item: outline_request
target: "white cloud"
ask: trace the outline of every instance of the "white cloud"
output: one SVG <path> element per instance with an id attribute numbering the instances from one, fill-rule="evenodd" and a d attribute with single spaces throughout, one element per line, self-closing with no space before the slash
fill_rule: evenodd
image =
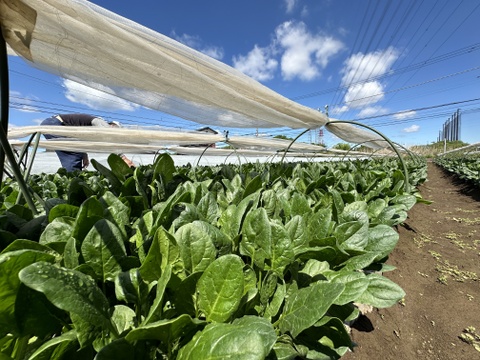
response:
<path id="1" fill-rule="evenodd" d="M 336 106 L 329 109 L 329 114 L 332 115 L 338 115 L 344 113 L 349 110 L 349 107 L 345 105 L 341 106 Z"/>
<path id="2" fill-rule="evenodd" d="M 414 132 L 418 132 L 420 128 L 420 126 L 416 125 L 410 125 L 412 126 L 403 129 L 404 132 L 410 133 Z"/>
<path id="3" fill-rule="evenodd" d="M 368 83 L 357 84 L 350 86 L 347 91 L 344 98 L 345 103 L 351 108 L 360 108 L 374 104 L 381 100 L 384 97 L 383 92 L 383 87 L 378 81 L 366 82 Z"/>
<path id="4" fill-rule="evenodd" d="M 343 85 L 348 85 L 356 82 L 363 81 L 383 75 L 391 70 L 391 67 L 398 57 L 400 53 L 395 48 L 390 47 L 382 51 L 379 50 L 368 54 L 358 53 L 353 55 L 345 61 L 344 67 L 341 72 L 343 73 L 342 82 Z"/>
<path id="5" fill-rule="evenodd" d="M 218 60 L 219 60 L 223 59 L 224 55 L 224 51 L 223 48 L 212 46 L 209 46 L 202 48 L 200 51 L 206 55 Z"/>
<path id="6" fill-rule="evenodd" d="M 299 0 L 285 0 L 286 10 L 286 11 L 288 14 L 292 13 L 298 1 Z"/>
<path id="7" fill-rule="evenodd" d="M 398 113 L 392 116 L 396 119 L 399 120 L 401 120 L 411 118 L 415 116 L 416 115 L 416 111 L 410 110 L 412 111 L 403 111 Z"/>
<path id="8" fill-rule="evenodd" d="M 309 11 L 307 7 L 308 6 L 304 6 L 301 11 L 301 16 L 305 18 L 306 17 L 309 15 Z"/>
<path id="9" fill-rule="evenodd" d="M 380 106 L 373 106 L 371 107 L 366 107 L 361 110 L 357 116 L 360 117 L 367 117 L 384 114 L 387 113 L 387 109 L 384 108 Z"/>
<path id="10" fill-rule="evenodd" d="M 289 21 L 278 26 L 275 30 L 275 36 L 271 44 L 267 47 L 261 47 L 257 45 L 245 56 L 241 55 L 233 57 L 233 61 L 234 67 L 248 75 L 258 80 L 263 81 L 272 79 L 279 63 L 274 56 L 281 56 L 280 63 L 282 75 L 285 80 L 292 80 L 296 78 L 305 81 L 310 81 L 319 77 L 322 71 L 328 64 L 333 56 L 340 52 L 344 47 L 342 42 L 330 36 L 319 34 L 314 34 L 308 31 L 305 23 Z"/>
<path id="11" fill-rule="evenodd" d="M 378 77 L 390 72 L 393 64 L 397 59 L 399 55 L 398 50 L 392 47 L 382 50 L 378 50 L 367 54 L 359 53 L 353 55 L 347 59 L 341 72 L 343 75 L 341 84 L 348 87 L 344 100 L 347 105 L 352 108 L 360 108 L 373 105 L 384 98 L 384 85 L 378 80 L 374 79 Z M 364 113 L 367 114 L 373 109 L 364 109 L 360 114 Z"/>
<path id="12" fill-rule="evenodd" d="M 328 64 L 331 58 L 343 49 L 343 43 L 330 36 L 319 34 L 313 34 L 308 31 L 305 23 L 288 21 L 277 27 L 275 33 L 277 43 L 283 52 L 281 60 L 281 68 L 284 79 L 289 80 L 296 78 L 306 81 L 310 81 L 320 76 L 321 72 Z"/>
<path id="13" fill-rule="evenodd" d="M 215 59 L 220 60 L 224 58 L 224 52 L 223 48 L 215 46 L 209 45 L 204 45 L 203 42 L 199 36 L 194 36 L 186 34 L 178 35 L 173 31 L 171 34 L 171 37 L 189 47 L 199 51 Z"/>
<path id="14" fill-rule="evenodd" d="M 38 98 L 33 96 L 24 96 L 19 92 L 14 90 L 10 90 L 11 106 L 14 109 L 21 112 L 37 112 L 40 110 L 35 106 L 34 105 L 35 101 L 38 101 Z"/>
<path id="15" fill-rule="evenodd" d="M 233 66 L 244 73 L 259 81 L 264 81 L 272 79 L 274 75 L 274 72 L 278 66 L 278 62 L 273 58 L 271 50 L 267 48 L 261 48 L 256 45 L 246 56 L 240 55 L 236 57 L 233 57 Z"/>
<path id="16" fill-rule="evenodd" d="M 87 106 L 92 109 L 99 110 L 114 110 L 133 111 L 140 106 L 110 94 L 113 90 L 105 86 L 94 83 L 90 84 L 97 89 L 78 83 L 68 79 L 63 79 L 63 86 L 65 90 L 65 95 L 67 99 L 75 103 L 79 103 Z"/>

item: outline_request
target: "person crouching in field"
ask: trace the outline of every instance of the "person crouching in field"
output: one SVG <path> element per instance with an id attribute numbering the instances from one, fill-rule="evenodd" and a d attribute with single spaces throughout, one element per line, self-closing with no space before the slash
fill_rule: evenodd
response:
<path id="1" fill-rule="evenodd" d="M 115 122 L 106 122 L 103 118 L 86 114 L 57 114 L 42 121 L 41 125 L 52 126 L 87 126 L 110 127 L 119 127 L 119 124 Z M 63 168 L 64 168 L 69 172 L 86 169 L 89 165 L 88 153 L 66 151 L 60 150 L 55 150 Z M 124 155 L 119 154 L 128 166 L 134 166 L 133 162 Z M 62 136 L 48 134 L 44 134 L 46 139 L 62 138 Z"/>

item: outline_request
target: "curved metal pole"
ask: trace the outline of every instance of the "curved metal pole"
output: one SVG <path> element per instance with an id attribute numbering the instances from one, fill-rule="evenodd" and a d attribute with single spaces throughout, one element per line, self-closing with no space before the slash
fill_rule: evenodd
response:
<path id="1" fill-rule="evenodd" d="M 242 164 L 239 153 L 237 152 L 237 148 L 235 146 L 228 142 L 228 139 L 226 139 L 225 143 L 232 147 L 233 152 L 229 154 L 226 158 L 224 162 L 224 166 L 226 163 L 226 161 L 231 154 L 234 153 L 237 157 L 239 164 L 241 170 L 242 168 Z"/>
<path id="2" fill-rule="evenodd" d="M 201 159 L 205 153 L 213 144 L 214 143 L 207 145 L 203 151 L 202 152 L 198 159 L 196 167 L 198 167 Z"/>
<path id="3" fill-rule="evenodd" d="M 303 135 L 307 132 L 311 130 L 309 129 L 307 129 L 301 133 L 293 140 L 291 142 L 287 148 L 285 149 L 284 153 L 280 162 L 283 163 L 284 160 L 287 153 L 293 144 L 294 143 Z"/>
<path id="4" fill-rule="evenodd" d="M 4 41 L 3 35 L 0 30 L 0 79 L 1 83 L 0 88 L 0 118 L 1 122 L 0 126 L 2 129 L 2 133 L 8 133 L 9 99 L 9 81 L 8 62 L 8 58 L 5 39 Z M 5 167 L 5 152 L 3 149 L 3 137 L 0 148 L 0 188 L 3 181 L 3 175 Z"/>
<path id="5" fill-rule="evenodd" d="M 37 147 L 38 149 L 38 144 L 39 138 L 41 134 L 37 132 L 36 132 L 32 134 L 28 140 L 23 146 L 18 155 L 18 160 L 19 158 L 18 164 L 22 163 L 24 165 L 24 169 L 26 167 L 28 156 L 28 150 L 35 138 L 36 145 L 36 147 L 34 142 L 34 148 L 32 152 L 33 156 L 31 158 L 33 157 L 34 159 L 36 152 Z M 29 163 L 30 162 L 32 162 L 30 158 Z"/>
<path id="6" fill-rule="evenodd" d="M 325 125 L 339 123 L 344 123 L 356 125 L 366 128 L 374 132 L 383 138 L 391 147 L 394 150 L 398 157 L 402 165 L 404 171 L 405 181 L 405 190 L 406 192 L 410 192 L 410 185 L 408 171 L 406 164 L 401 155 L 399 151 L 390 139 L 387 138 L 384 134 L 373 128 L 367 125 L 360 123 L 352 121 L 333 120 L 335 121 L 330 121 Z"/>
<path id="7" fill-rule="evenodd" d="M 3 175 L 5 167 L 5 157 L 8 159 L 13 173 L 19 186 L 21 192 L 25 198 L 28 205 L 34 214 L 38 213 L 35 205 L 29 192 L 20 169 L 18 165 L 14 154 L 8 140 L 7 134 L 8 130 L 9 110 L 9 88 L 8 65 L 8 58 L 5 40 L 0 30 L 0 104 L 0 115 L 1 119 L 0 132 L 0 188 L 3 182 Z"/>

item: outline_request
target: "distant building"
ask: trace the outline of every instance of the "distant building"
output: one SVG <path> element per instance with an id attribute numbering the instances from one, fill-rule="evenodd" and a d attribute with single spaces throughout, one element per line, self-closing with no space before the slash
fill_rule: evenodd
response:
<path id="1" fill-rule="evenodd" d="M 215 135 L 219 133 L 220 132 L 216 131 L 209 127 L 205 127 L 201 128 L 194 131 L 205 133 L 208 134 L 213 134 Z M 184 147 L 200 147 L 204 148 L 208 147 L 215 148 L 217 144 L 213 143 L 211 144 L 200 144 L 188 145 Z"/>

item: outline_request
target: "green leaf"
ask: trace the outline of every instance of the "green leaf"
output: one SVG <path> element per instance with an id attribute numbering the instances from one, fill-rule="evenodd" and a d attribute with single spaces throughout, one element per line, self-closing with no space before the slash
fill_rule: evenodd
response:
<path id="1" fill-rule="evenodd" d="M 248 213 L 245 220 L 242 231 L 243 235 L 242 241 L 240 243 L 240 254 L 249 256 L 259 268 L 263 269 L 265 261 L 268 258 L 272 251 L 272 238 L 271 229 L 267 213 L 264 208 L 259 208 Z"/>
<path id="2" fill-rule="evenodd" d="M 245 214 L 250 207 L 255 207 L 258 202 L 259 197 L 259 193 L 254 193 L 245 198 L 237 205 L 231 205 L 227 207 L 225 211 L 222 212 L 218 221 L 218 224 L 223 232 L 232 239 L 236 237 L 240 232 Z"/>
<path id="3" fill-rule="evenodd" d="M 76 241 L 75 238 L 71 237 L 66 241 L 63 257 L 64 255 L 64 266 L 67 268 L 72 269 L 76 268 L 79 264 L 79 255 L 80 255 L 77 251 Z"/>
<path id="4" fill-rule="evenodd" d="M 143 280 L 137 268 L 135 268 L 128 271 L 118 273 L 115 279 L 115 292 L 116 298 L 120 301 L 124 301 L 127 303 L 131 303 L 136 304 L 137 308 L 141 308 L 141 305 L 148 294 L 148 286 Z"/>
<path id="5" fill-rule="evenodd" d="M 86 263 L 92 267 L 97 275 L 104 281 L 113 281 L 116 275 L 122 271 L 120 261 L 127 256 L 122 234 L 116 225 L 107 220 L 103 219 L 95 223 L 94 227 L 87 234 L 81 246 L 81 251 Z"/>
<path id="6" fill-rule="evenodd" d="M 217 323 L 208 325 L 204 330 L 196 334 L 188 344 L 181 348 L 177 356 L 177 360 L 196 360 L 200 359 L 205 360 L 224 359 L 247 360 L 265 359 L 271 349 L 265 339 L 270 337 L 265 332 L 263 322 L 260 326 L 252 320 L 250 320 L 240 325 Z M 274 335 L 273 326 L 270 332 Z"/>
<path id="7" fill-rule="evenodd" d="M 66 242 L 72 235 L 73 232 L 74 218 L 62 217 L 60 218 L 56 218 L 54 221 L 47 225 L 45 229 L 40 236 L 39 243 L 43 245 L 60 242 Z"/>
<path id="8" fill-rule="evenodd" d="M 17 238 L 14 234 L 8 231 L 0 229 L 0 250 L 3 249 L 11 243 Z"/>
<path id="9" fill-rule="evenodd" d="M 340 249 L 347 251 L 351 250 L 356 251 L 363 251 L 368 242 L 368 217 L 366 213 L 361 211 L 355 211 L 348 214 L 342 214 L 341 217 L 342 223 L 337 226 L 334 231 L 334 235 L 338 241 Z"/>
<path id="10" fill-rule="evenodd" d="M 174 206 L 173 211 L 179 214 L 177 218 L 173 221 L 172 228 L 178 229 L 185 225 L 189 224 L 197 220 L 201 220 L 203 217 L 194 204 L 185 203 L 181 203 Z"/>
<path id="11" fill-rule="evenodd" d="M 118 334 L 122 335 L 125 332 L 135 327 L 136 318 L 136 314 L 130 307 L 123 305 L 115 305 L 111 320 L 116 329 Z"/>
<path id="12" fill-rule="evenodd" d="M 59 308 L 76 314 L 80 316 L 86 321 L 93 324 L 109 326 L 109 304 L 107 300 L 92 278 L 84 274 L 77 271 L 64 268 L 60 268 L 45 262 L 41 261 L 28 266 L 19 272 L 19 278 L 24 284 L 37 291 L 44 293 L 50 302 Z"/>
<path id="13" fill-rule="evenodd" d="M 51 339 L 41 345 L 28 359 L 31 360 L 61 360 L 63 355 L 73 348 L 78 347 L 78 343 L 76 333 L 73 329 L 67 332 Z"/>
<path id="14" fill-rule="evenodd" d="M 81 348 L 83 349 L 88 348 L 96 341 L 102 341 L 104 338 L 103 333 L 103 329 L 105 324 L 99 323 L 93 323 L 88 321 L 82 317 L 82 315 L 76 313 L 70 312 L 70 318 L 77 335 L 77 338 Z M 110 337 L 105 341 L 111 341 Z"/>
<path id="15" fill-rule="evenodd" d="M 143 263 L 147 254 L 150 243 L 148 239 L 155 234 L 157 227 L 155 226 L 154 211 L 150 210 L 143 214 L 136 222 L 134 227 L 135 231 L 135 234 L 130 241 L 135 243 L 139 259 Z M 133 242 L 132 239 L 136 239 Z"/>
<path id="16" fill-rule="evenodd" d="M 207 233 L 214 245 L 218 252 L 217 257 L 232 253 L 233 244 L 232 240 L 223 232 L 213 225 L 203 221 L 195 221 L 193 224 L 204 232 Z"/>
<path id="17" fill-rule="evenodd" d="M 20 336 L 26 336 L 30 337 L 35 336 L 42 338 L 50 337 L 61 332 L 63 325 L 60 320 L 66 317 L 66 313 L 50 303 L 44 294 L 33 290 L 21 283 L 18 291 L 15 306 L 15 315 L 20 332 Z"/>
<path id="18" fill-rule="evenodd" d="M 204 312 L 208 321 L 224 322 L 228 320 L 237 309 L 243 296 L 244 288 L 243 262 L 239 256 L 233 254 L 220 257 L 210 264 L 200 278 L 197 284 L 198 303 L 198 307 L 200 311 Z"/>
<path id="19" fill-rule="evenodd" d="M 344 270 L 353 271 L 358 270 L 362 270 L 366 268 L 372 264 L 373 262 L 379 258 L 378 254 L 374 252 L 368 252 L 366 253 L 349 257 L 347 260 L 342 263 L 343 267 Z"/>
<path id="20" fill-rule="evenodd" d="M 42 231 L 44 226 L 43 224 L 46 219 L 46 215 L 42 215 L 36 217 L 22 225 L 17 232 L 16 235 L 19 238 L 27 239 L 35 241 L 39 241 L 39 237 Z"/>
<path id="21" fill-rule="evenodd" d="M 345 289 L 338 298 L 333 302 L 337 305 L 344 305 L 348 303 L 356 301 L 365 291 L 369 285 L 369 281 L 366 277 L 364 273 L 354 271 L 342 273 L 334 276 L 329 280 L 333 283 L 340 283 L 345 285 Z"/>
<path id="22" fill-rule="evenodd" d="M 172 266 L 172 273 L 176 274 L 183 273 L 185 269 L 183 262 L 180 257 L 180 249 L 176 241 L 175 237 L 164 229 L 160 228 L 157 232 L 159 235 L 158 240 L 160 249 L 161 257 L 161 270 L 162 272 L 166 270 L 167 266 Z"/>
<path id="23" fill-rule="evenodd" d="M 148 340 L 159 340 L 167 344 L 171 344 L 173 343 L 186 334 L 197 329 L 206 323 L 202 320 L 194 319 L 185 313 L 175 318 L 159 320 L 148 324 L 143 324 L 140 326 L 131 330 L 126 336 L 127 341 Z"/>
<path id="24" fill-rule="evenodd" d="M 232 323 L 232 325 L 239 326 L 243 326 L 249 328 L 253 331 L 257 333 L 262 337 L 264 346 L 266 350 L 272 349 L 274 345 L 277 340 L 277 336 L 272 325 L 270 321 L 262 317 L 248 315 L 243 317 L 235 319 Z"/>
<path id="25" fill-rule="evenodd" d="M 307 198 L 303 194 L 299 193 L 294 193 L 290 201 L 291 201 L 292 206 L 291 207 L 291 215 L 293 216 L 298 215 L 303 216 L 312 212 L 310 205 Z"/>
<path id="26" fill-rule="evenodd" d="M 165 294 L 166 289 L 169 282 L 171 278 L 172 273 L 170 265 L 167 265 L 161 276 L 158 280 L 155 300 L 154 301 L 144 322 L 145 325 L 161 318 L 162 312 L 163 301 Z"/>
<path id="27" fill-rule="evenodd" d="M 261 195 L 261 202 L 263 206 L 262 207 L 266 210 L 268 215 L 271 216 L 274 214 L 277 206 L 277 200 L 278 202 L 277 196 L 274 190 L 270 189 L 263 191 Z"/>
<path id="28" fill-rule="evenodd" d="M 18 294 L 21 284 L 18 274 L 24 268 L 38 261 L 48 261 L 53 263 L 55 259 L 53 255 L 44 252 L 32 250 L 17 250 L 0 255 L 0 298 L 1 302 L 0 311 L 0 339 L 6 333 L 10 332 L 15 333 L 19 331 L 16 319 L 15 308 Z"/>
<path id="29" fill-rule="evenodd" d="M 386 201 L 383 199 L 375 199 L 374 201 L 370 201 L 368 204 L 367 212 L 370 219 L 376 219 L 385 208 L 387 205 Z"/>
<path id="30" fill-rule="evenodd" d="M 115 193 L 119 193 L 122 186 L 122 183 L 112 171 L 94 159 L 91 159 L 91 163 L 93 167 L 109 181 Z"/>
<path id="31" fill-rule="evenodd" d="M 4 254 L 3 253 L 11 252 L 19 250 L 34 250 L 51 254 L 52 255 L 58 255 L 56 252 L 49 247 L 38 243 L 38 242 L 33 241 L 24 239 L 19 239 L 15 240 L 11 243 L 0 253 Z"/>
<path id="32" fill-rule="evenodd" d="M 275 223 L 271 223 L 271 253 L 267 255 L 270 260 L 270 266 L 273 271 L 282 276 L 284 271 L 287 266 L 294 262 L 295 256 L 292 243 L 288 234 L 283 226 Z"/>
<path id="33" fill-rule="evenodd" d="M 226 188 L 225 196 L 229 204 L 239 204 L 242 199 L 243 195 L 242 179 L 240 175 L 237 173 L 230 181 L 227 179 L 223 179 L 222 183 L 223 182 Z"/>
<path id="34" fill-rule="evenodd" d="M 399 239 L 399 234 L 392 228 L 386 225 L 378 225 L 374 227 L 369 229 L 368 234 L 368 243 L 364 250 L 369 252 L 373 252 L 377 253 L 377 261 L 385 257 L 391 253 L 397 244 Z"/>
<path id="35" fill-rule="evenodd" d="M 297 351 L 292 345 L 287 343 L 277 342 L 274 346 L 273 350 L 275 355 L 274 355 L 273 359 L 280 360 L 291 360 L 300 359 L 299 355 L 300 355 Z"/>
<path id="36" fill-rule="evenodd" d="M 188 314 L 193 317 L 197 316 L 197 311 L 196 300 L 197 296 L 196 291 L 196 287 L 199 279 L 202 273 L 198 272 L 190 275 L 184 279 L 178 282 L 174 283 L 172 277 L 172 286 L 168 289 L 173 291 L 172 303 L 175 309 L 180 313 Z"/>
<path id="37" fill-rule="evenodd" d="M 48 221 L 50 223 L 57 218 L 66 216 L 74 218 L 77 216 L 80 207 L 68 204 L 59 204 L 55 206 L 49 211 Z"/>
<path id="38" fill-rule="evenodd" d="M 135 347 L 123 338 L 119 338 L 121 339 L 116 339 L 102 348 L 95 357 L 95 360 L 130 360 L 135 358 Z"/>
<path id="39" fill-rule="evenodd" d="M 197 206 L 197 210 L 203 217 L 206 221 L 212 224 L 216 224 L 217 219 L 219 215 L 219 208 L 215 197 L 213 193 L 209 192 L 200 200 Z"/>
<path id="40" fill-rule="evenodd" d="M 108 156 L 107 161 L 110 167 L 112 172 L 120 182 L 124 182 L 127 176 L 134 174 L 133 173 L 133 169 L 131 169 L 119 155 L 113 153 Z"/>
<path id="41" fill-rule="evenodd" d="M 90 197 L 81 204 L 79 211 L 75 220 L 72 236 L 81 244 L 83 241 L 86 235 L 95 223 L 103 218 L 103 213 L 104 209 L 101 203 L 94 197 Z"/>
<path id="42" fill-rule="evenodd" d="M 159 155 L 155 161 L 154 165 L 154 178 L 158 177 L 158 176 L 162 177 L 164 184 L 166 184 L 171 181 L 176 170 L 173 160 L 170 155 L 164 153 Z"/>
<path id="43" fill-rule="evenodd" d="M 126 237 L 126 226 L 130 225 L 130 208 L 121 201 L 113 194 L 107 190 L 100 199 L 100 202 L 104 203 L 105 210 L 104 211 L 104 217 L 108 220 L 117 225 L 117 226 L 122 232 Z"/>
<path id="44" fill-rule="evenodd" d="M 289 332 L 294 338 L 304 330 L 311 326 L 321 319 L 329 308 L 343 291 L 345 287 L 343 284 L 337 284 L 322 282 L 316 282 L 310 286 L 294 292 L 287 297 L 284 310 L 279 321 L 279 328 L 282 333 Z"/>
<path id="45" fill-rule="evenodd" d="M 352 348 L 352 341 L 346 329 L 344 324 L 340 319 L 326 316 L 319 323 L 315 324 L 315 328 L 312 328 L 307 334 L 312 345 L 315 341 L 320 346 L 313 346 L 315 352 L 318 352 L 323 355 L 327 355 L 327 357 L 323 356 L 319 358 L 331 359 L 335 354 L 324 347 L 328 348 L 335 351 L 339 355 L 338 358 L 346 352 L 348 348 Z"/>
<path id="46" fill-rule="evenodd" d="M 147 282 L 151 282 L 155 281 L 159 279 L 162 273 L 162 263 L 168 263 L 164 259 L 161 251 L 161 247 L 160 242 L 162 241 L 161 238 L 168 243 L 166 232 L 161 226 L 156 231 L 149 249 L 147 254 L 141 265 L 139 270 L 141 275 Z M 176 254 L 172 259 L 172 263 L 178 256 L 178 250 Z M 167 257 L 168 253 L 169 247 L 167 247 Z"/>
<path id="47" fill-rule="evenodd" d="M 274 293 L 276 289 L 277 283 L 278 278 L 276 274 L 272 272 L 269 272 L 266 276 L 262 283 L 259 293 L 260 293 L 260 302 L 263 304 L 267 304 L 270 298 Z"/>
<path id="48" fill-rule="evenodd" d="M 286 293 L 286 285 L 284 284 L 277 284 L 277 286 L 274 294 L 271 300 L 268 304 L 265 310 L 264 315 L 265 318 L 270 319 L 276 316 L 278 313 L 285 299 Z"/>
<path id="49" fill-rule="evenodd" d="M 195 222 L 183 226 L 176 232 L 175 236 L 180 250 L 180 254 L 185 268 L 189 273 L 192 273 L 205 270 L 215 259 L 217 254 L 217 251 L 209 235 L 199 224 Z"/>
<path id="50" fill-rule="evenodd" d="M 317 246 L 321 246 L 325 245 L 322 240 L 329 236 L 332 225 L 332 208 L 323 208 L 318 211 L 307 217 L 307 237 L 310 244 L 314 244 Z"/>
<path id="51" fill-rule="evenodd" d="M 291 239 L 294 253 L 296 253 L 306 245 L 308 241 L 307 230 L 306 231 L 307 225 L 306 226 L 307 221 L 306 218 L 299 215 L 295 215 L 297 216 L 292 217 L 289 222 L 284 226 Z"/>
<path id="52" fill-rule="evenodd" d="M 243 194 L 243 198 L 245 198 L 256 192 L 263 187 L 263 183 L 261 175 L 257 175 L 246 184 L 245 189 Z"/>
<path id="53" fill-rule="evenodd" d="M 332 188 L 328 190 L 332 198 L 333 207 L 332 205 L 333 214 L 333 219 L 338 221 L 339 217 L 343 213 L 345 205 L 340 193 L 336 190 Z"/>
<path id="54" fill-rule="evenodd" d="M 391 204 L 400 205 L 400 204 L 405 206 L 405 210 L 407 211 L 411 209 L 417 202 L 417 199 L 415 195 L 405 194 L 401 195 L 398 195 L 391 199 L 390 202 Z"/>
<path id="55" fill-rule="evenodd" d="M 360 303 L 371 305 L 377 308 L 384 308 L 392 306 L 404 297 L 405 293 L 401 287 L 385 277 L 378 274 L 373 274 L 366 276 L 369 282 L 367 290 L 356 300 Z"/>

